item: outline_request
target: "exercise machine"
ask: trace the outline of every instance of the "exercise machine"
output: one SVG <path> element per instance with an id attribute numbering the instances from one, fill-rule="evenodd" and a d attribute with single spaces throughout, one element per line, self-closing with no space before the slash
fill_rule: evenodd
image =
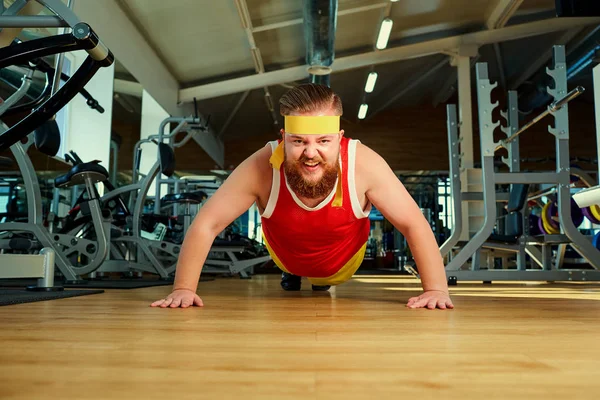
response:
<path id="1" fill-rule="evenodd" d="M 3 251 L 0 255 L 0 279 L 34 278 L 38 279 L 37 284 L 26 288 L 29 290 L 40 291 L 58 291 L 63 290 L 63 286 L 55 286 L 54 282 L 55 270 L 55 254 L 53 249 L 49 247 L 38 249 L 36 245 L 31 240 L 16 238 L 0 239 L 0 247 Z M 9 254 L 5 252 L 7 250 L 36 250 L 35 254 Z M 0 157 L 0 165 L 5 166 L 11 166 L 12 160 L 4 157 Z"/>
<path id="2" fill-rule="evenodd" d="M 538 280 L 547 281 L 600 280 L 600 253 L 588 238 L 578 231 L 571 217 L 572 200 L 570 190 L 570 178 L 568 103 L 583 92 L 583 87 L 567 92 L 565 51 L 563 46 L 553 46 L 553 66 L 546 71 L 554 79 L 555 87 L 546 89 L 554 100 L 545 112 L 521 128 L 517 127 L 517 93 L 509 92 L 509 112 L 504 114 L 510 125 L 503 131 L 508 135 L 505 139 L 494 142 L 494 132 L 500 123 L 492 121 L 493 112 L 497 105 L 491 103 L 491 92 L 497 85 L 490 82 L 486 63 L 478 63 L 476 67 L 480 133 L 483 192 L 479 196 L 475 193 L 461 193 L 460 184 L 454 180 L 453 195 L 455 199 L 455 209 L 454 218 L 460 230 L 461 200 L 483 200 L 485 212 L 483 226 L 446 265 L 446 273 L 451 283 L 460 280 Z M 519 172 L 518 137 L 530 127 L 547 115 L 552 115 L 555 120 L 554 127 L 549 127 L 549 132 L 556 138 L 556 170 L 552 172 Z M 556 186 L 556 203 L 560 232 L 552 234 L 530 235 L 522 228 L 527 224 L 523 223 L 527 184 L 551 184 Z M 514 253 L 517 257 L 517 269 L 495 269 L 489 262 L 486 268 L 481 268 L 480 255 L 482 250 L 492 249 Z M 511 234 L 501 238 L 492 234 L 498 218 L 496 202 L 508 200 L 510 211 L 506 218 L 510 221 L 509 225 L 516 229 Z M 560 262 L 568 244 L 591 265 L 592 269 L 563 269 Z M 449 140 L 452 160 L 456 157 L 455 146 L 457 142 L 455 131 L 456 123 L 455 107 L 448 107 Z M 507 149 L 509 156 L 502 161 L 509 166 L 511 172 L 495 172 L 494 153 L 501 148 Z M 457 231 L 441 248 L 442 254 L 448 255 L 457 242 Z M 501 198 L 496 191 L 497 184 L 511 184 L 511 192 Z M 552 263 L 552 248 L 558 246 L 557 262 Z M 451 160 L 451 177 L 457 179 L 455 165 Z M 527 267 L 526 254 L 530 257 L 534 265 Z M 472 259 L 468 269 L 464 269 L 470 259 Z"/>
<path id="3" fill-rule="evenodd" d="M 33 26 L 50 27 L 70 27 L 73 32 L 54 36 L 17 43 L 0 49 L 0 68 L 16 65 L 26 65 L 31 61 L 50 55 L 79 50 L 87 51 L 88 57 L 72 77 L 59 89 L 55 91 L 30 113 L 10 128 L 3 127 L 0 137 L 0 151 L 10 149 L 20 167 L 26 166 L 22 171 L 28 201 L 28 223 L 7 223 L 2 225 L 2 230 L 9 231 L 28 232 L 34 234 L 35 240 L 28 240 L 25 246 L 35 249 L 34 242 L 39 244 L 43 247 L 39 255 L 17 254 L 1 254 L 2 276 L 14 277 L 26 275 L 43 276 L 40 287 L 48 288 L 53 286 L 54 264 L 53 256 L 62 272 L 69 279 L 76 280 L 77 276 L 69 266 L 67 259 L 60 252 L 52 251 L 54 240 L 42 225 L 41 206 L 41 197 L 38 182 L 29 159 L 26 154 L 26 150 L 34 141 L 38 142 L 40 150 L 45 147 L 58 149 L 55 139 L 45 143 L 46 137 L 34 136 L 31 132 L 53 132 L 52 124 L 58 130 L 54 121 L 48 122 L 53 116 L 79 93 L 100 68 L 110 66 L 114 61 L 114 57 L 110 51 L 101 41 L 89 25 L 81 22 L 73 12 L 59 0 L 36 0 L 57 15 L 49 17 L 41 16 L 19 16 L 15 15 L 27 4 L 27 0 L 16 2 L 3 13 L 4 19 L 0 28 Z M 19 142 L 28 136 L 28 143 L 23 145 Z M 21 99 L 26 91 L 25 87 L 19 94 Z M 30 85 L 26 78 L 23 84 Z M 48 129 L 38 129 L 45 125 Z M 10 107 L 17 101 L 11 101 Z"/>
<path id="4" fill-rule="evenodd" d="M 596 185 L 590 185 L 587 189 L 582 190 L 573 196 L 576 203 L 580 208 L 592 207 L 600 205 L 600 186 Z M 600 65 L 596 65 L 593 69 L 593 76 L 594 98 L 595 105 L 597 150 L 598 157 L 600 157 Z M 598 170 L 599 184 L 600 182 L 600 165 L 599 163 Z M 596 159 L 597 163 L 598 159 Z"/>

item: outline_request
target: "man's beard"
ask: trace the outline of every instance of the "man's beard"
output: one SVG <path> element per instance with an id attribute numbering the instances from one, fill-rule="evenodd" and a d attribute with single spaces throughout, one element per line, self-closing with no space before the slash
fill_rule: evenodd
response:
<path id="1" fill-rule="evenodd" d="M 284 164 L 284 169 L 287 180 L 290 187 L 297 195 L 304 198 L 315 199 L 324 197 L 332 191 L 336 183 L 338 174 L 339 156 L 335 159 L 335 164 L 326 163 L 318 156 L 314 158 L 310 159 L 303 154 L 299 160 L 289 160 L 286 153 Z M 304 177 L 302 171 L 304 162 L 320 162 L 319 167 L 323 170 L 321 178 L 317 181 L 311 180 Z"/>

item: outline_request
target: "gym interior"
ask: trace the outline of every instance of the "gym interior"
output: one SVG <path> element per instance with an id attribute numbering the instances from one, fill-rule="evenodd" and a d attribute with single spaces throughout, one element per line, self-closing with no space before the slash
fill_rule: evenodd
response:
<path id="1" fill-rule="evenodd" d="M 600 6 L 591 0 L 3 0 L 0 4 L 0 314 L 0 399 L 216 399 L 220 398 L 333 399 L 416 397 L 454 399 L 595 399 L 599 391 L 600 233 Z M 205 306 L 171 309 L 149 307 L 152 302 L 171 293 L 184 238 L 199 211 L 245 159 L 281 135 L 280 97 L 297 85 L 309 82 L 327 85 L 343 99 L 342 130 L 382 156 L 422 211 L 439 245 L 454 310 L 408 309 L 407 300 L 422 293 L 420 271 L 405 237 L 376 207 L 369 214 L 370 232 L 364 260 L 350 281 L 323 291 L 312 291 L 307 281 L 298 292 L 281 290 L 281 272 L 265 245 L 259 209 L 254 204 L 217 236 L 203 265 L 197 292 Z"/>

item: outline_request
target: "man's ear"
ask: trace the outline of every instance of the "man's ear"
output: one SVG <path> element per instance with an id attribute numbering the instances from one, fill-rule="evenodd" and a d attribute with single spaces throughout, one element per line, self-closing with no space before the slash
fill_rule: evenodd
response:
<path id="1" fill-rule="evenodd" d="M 284 129 L 280 129 L 280 134 L 281 132 L 282 139 L 284 139 L 285 131 Z"/>
<path id="2" fill-rule="evenodd" d="M 342 129 L 342 131 L 341 129 L 339 133 L 340 135 L 340 142 L 341 140 L 344 135 L 345 131 Z"/>

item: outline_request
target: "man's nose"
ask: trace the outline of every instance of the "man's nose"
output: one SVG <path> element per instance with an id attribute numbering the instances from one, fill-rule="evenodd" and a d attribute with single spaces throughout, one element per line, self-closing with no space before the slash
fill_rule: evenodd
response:
<path id="1" fill-rule="evenodd" d="M 311 159 L 317 156 L 318 154 L 316 147 L 316 146 L 309 144 L 305 147 L 304 153 L 307 158 L 311 158 Z"/>

